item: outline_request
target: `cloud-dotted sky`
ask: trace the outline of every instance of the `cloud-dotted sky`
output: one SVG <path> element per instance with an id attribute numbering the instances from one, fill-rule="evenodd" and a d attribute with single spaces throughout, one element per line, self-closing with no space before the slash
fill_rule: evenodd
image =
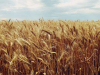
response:
<path id="1" fill-rule="evenodd" d="M 64 19 L 69 20 L 100 20 L 100 0 L 0 0 L 0 20 L 10 19 L 14 20 L 18 19 L 19 20 L 38 20 L 38 19 L 43 17 L 46 20 L 52 19 L 57 20 L 66 20 Z"/>

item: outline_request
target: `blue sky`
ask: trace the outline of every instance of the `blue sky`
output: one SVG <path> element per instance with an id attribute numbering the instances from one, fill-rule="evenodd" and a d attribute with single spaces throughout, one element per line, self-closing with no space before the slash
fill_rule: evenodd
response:
<path id="1" fill-rule="evenodd" d="M 18 19 L 19 20 L 38 20 L 43 17 L 45 21 L 46 20 L 50 20 L 48 19 L 55 20 L 66 20 L 64 19 L 69 20 L 100 20 L 100 0 L 0 0 L 0 20 L 7 20 L 9 19 L 14 20 Z"/>

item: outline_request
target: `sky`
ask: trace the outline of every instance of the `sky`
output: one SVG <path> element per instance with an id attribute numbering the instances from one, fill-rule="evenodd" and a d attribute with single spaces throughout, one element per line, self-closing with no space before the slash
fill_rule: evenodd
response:
<path id="1" fill-rule="evenodd" d="M 8 19 L 15 20 L 37 20 L 42 19 L 42 16 L 44 20 L 96 20 L 94 21 L 100 20 L 100 0 L 0 0 L 0 20 L 10 20 Z"/>

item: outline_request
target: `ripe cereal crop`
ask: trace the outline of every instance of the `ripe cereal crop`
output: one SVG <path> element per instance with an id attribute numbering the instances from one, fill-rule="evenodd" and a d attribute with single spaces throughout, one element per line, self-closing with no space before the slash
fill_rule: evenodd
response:
<path id="1" fill-rule="evenodd" d="M 21 21 L 15 20 L 17 21 L 5 20 L 0 21 L 0 75 L 98 75 L 98 74 L 100 70 L 100 21 L 82 21 L 76 20 L 78 21 L 73 21 L 67 20 L 69 21 L 63 20 L 56 21 L 52 20 L 48 20 L 46 21 L 42 19 L 39 19 L 39 21 L 31 21 L 25 20 Z"/>

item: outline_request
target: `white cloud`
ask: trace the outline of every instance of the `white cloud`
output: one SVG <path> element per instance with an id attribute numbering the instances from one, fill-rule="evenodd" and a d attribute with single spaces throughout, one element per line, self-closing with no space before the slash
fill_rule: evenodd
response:
<path id="1" fill-rule="evenodd" d="M 11 0 L 11 5 L 10 3 L 8 8 L 8 6 L 4 6 L 2 10 L 10 11 L 10 10 L 14 9 L 18 9 L 27 8 L 31 10 L 36 10 L 41 8 L 45 5 L 40 1 L 42 0 Z"/>
<path id="2" fill-rule="evenodd" d="M 100 5 L 96 5 L 92 8 L 100 8 Z"/>
<path id="3" fill-rule="evenodd" d="M 96 5 L 92 8 L 100 8 L 100 0 L 95 4 Z"/>
<path id="4" fill-rule="evenodd" d="M 13 8 L 8 7 L 10 8 L 6 7 L 4 7 L 1 9 L 0 10 L 9 11 Z"/>
<path id="5" fill-rule="evenodd" d="M 75 14 L 80 13 L 84 14 L 95 13 L 100 13 L 100 10 L 94 9 L 96 8 L 100 8 L 100 0 L 99 1 L 87 0 L 57 0 L 60 2 L 56 4 L 53 5 L 56 7 L 61 9 L 64 8 L 68 10 L 64 12 L 61 13 L 64 14 Z"/>
<path id="6" fill-rule="evenodd" d="M 80 13 L 100 13 L 100 10 L 90 9 L 88 8 L 84 9 L 86 8 L 78 10 Z"/>
<path id="7" fill-rule="evenodd" d="M 65 14 L 76 14 L 80 13 L 85 14 L 96 13 L 100 13 L 100 10 L 91 9 L 89 8 L 82 8 L 80 9 L 72 10 L 62 13 Z"/>
<path id="8" fill-rule="evenodd" d="M 54 5 L 57 7 L 80 7 L 84 5 L 84 4 L 88 2 L 87 0 L 68 0 L 67 2 L 64 0 L 59 0 L 59 3 Z"/>
<path id="9" fill-rule="evenodd" d="M 69 11 L 62 13 L 63 14 L 75 14 L 79 12 L 76 11 Z"/>
<path id="10" fill-rule="evenodd" d="M 15 4 L 15 8 L 24 8 L 24 7 L 32 9 L 37 9 L 42 7 L 43 6 L 43 2 L 42 4 L 40 0 L 13 0 Z"/>

